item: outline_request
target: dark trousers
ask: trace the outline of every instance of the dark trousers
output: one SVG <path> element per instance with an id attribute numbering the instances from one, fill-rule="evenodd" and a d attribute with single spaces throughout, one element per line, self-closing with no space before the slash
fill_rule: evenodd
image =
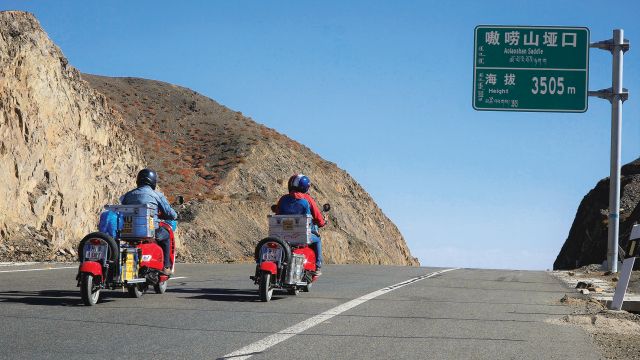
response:
<path id="1" fill-rule="evenodd" d="M 156 240 L 163 250 L 164 258 L 164 268 L 171 268 L 172 266 L 170 256 L 170 235 L 167 229 L 163 227 L 159 227 L 156 231 Z"/>

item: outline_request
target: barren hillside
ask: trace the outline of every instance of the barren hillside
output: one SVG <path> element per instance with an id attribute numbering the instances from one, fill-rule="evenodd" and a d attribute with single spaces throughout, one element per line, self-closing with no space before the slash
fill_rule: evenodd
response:
<path id="1" fill-rule="evenodd" d="M 84 74 L 83 78 L 96 89 L 107 96 L 111 105 L 123 114 L 128 123 L 127 127 L 139 140 L 148 164 L 159 171 L 164 192 L 170 197 L 180 194 L 192 201 L 189 210 L 194 219 L 183 224 L 181 255 L 188 261 L 233 261 L 251 256 L 255 242 L 266 234 L 266 217 L 272 204 L 285 192 L 287 177 L 296 172 L 303 172 L 311 177 L 313 182 L 312 194 L 319 203 L 330 202 L 335 210 L 329 214 L 330 224 L 324 232 L 325 250 L 328 261 L 342 263 L 416 264 L 396 227 L 381 211 L 369 195 L 345 172 L 332 163 L 324 160 L 304 146 L 246 117 L 188 89 L 156 81 L 131 78 L 113 78 Z"/>
<path id="2" fill-rule="evenodd" d="M 62 53 L 49 39 L 33 16 L 22 12 L 0 12 L 0 193 L 0 259 L 36 260 L 71 258 L 74 246 L 83 234 L 94 229 L 102 204 L 116 202 L 117 196 L 133 185 L 135 173 L 143 166 L 155 168 L 160 175 L 160 187 L 170 199 L 183 194 L 188 202 L 180 211 L 183 219 L 179 228 L 179 257 L 184 261 L 249 261 L 255 243 L 266 235 L 266 218 L 269 208 L 286 189 L 286 179 L 295 172 L 303 172 L 313 179 L 312 195 L 321 203 L 331 202 L 330 224 L 323 233 L 326 262 L 416 265 L 398 229 L 382 212 L 363 188 L 335 164 L 324 160 L 302 145 L 191 90 L 162 82 L 131 78 L 112 78 L 82 74 L 68 64 Z"/>

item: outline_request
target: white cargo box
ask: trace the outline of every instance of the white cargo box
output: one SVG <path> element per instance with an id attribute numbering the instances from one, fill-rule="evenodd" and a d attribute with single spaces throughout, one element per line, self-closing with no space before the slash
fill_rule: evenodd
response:
<path id="1" fill-rule="evenodd" d="M 268 215 L 269 227 L 269 237 L 275 237 L 293 244 L 311 244 L 311 229 L 312 219 L 311 215 Z"/>
<path id="2" fill-rule="evenodd" d="M 138 205 L 107 205 L 103 208 L 107 210 L 114 211 L 120 215 L 122 223 L 120 224 L 121 228 L 120 233 L 120 238 L 153 238 L 155 235 L 155 228 L 154 217 L 157 213 L 156 207 L 150 204 L 142 204 Z"/>

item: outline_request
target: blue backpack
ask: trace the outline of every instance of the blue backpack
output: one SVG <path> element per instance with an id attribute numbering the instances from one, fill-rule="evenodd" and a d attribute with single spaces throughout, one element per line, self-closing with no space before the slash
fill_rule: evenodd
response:
<path id="1" fill-rule="evenodd" d="M 123 222 L 122 219 L 122 215 L 114 211 L 108 210 L 101 213 L 98 228 L 99 231 L 109 235 L 114 239 L 115 239 L 119 230 L 122 230 L 122 226 Z"/>

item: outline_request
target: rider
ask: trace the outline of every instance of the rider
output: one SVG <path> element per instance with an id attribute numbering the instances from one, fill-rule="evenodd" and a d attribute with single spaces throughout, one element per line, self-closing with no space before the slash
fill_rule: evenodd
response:
<path id="1" fill-rule="evenodd" d="M 163 249 L 164 259 L 164 273 L 168 275 L 172 273 L 172 266 L 170 256 L 170 235 L 167 229 L 158 226 L 158 218 L 169 220 L 177 220 L 177 214 L 163 194 L 155 190 L 157 182 L 157 176 L 156 172 L 150 169 L 144 169 L 138 172 L 136 180 L 137 188 L 128 192 L 119 199 L 122 205 L 153 204 L 158 211 L 158 215 L 153 217 L 156 229 L 155 236 L 158 243 Z"/>
<path id="2" fill-rule="evenodd" d="M 281 215 L 308 214 L 312 215 L 314 225 L 312 229 L 312 241 L 311 245 L 316 253 L 316 275 L 321 275 L 321 268 L 323 261 L 322 255 L 321 240 L 317 228 L 325 226 L 325 221 L 315 201 L 308 193 L 311 183 L 310 179 L 306 176 L 302 174 L 297 174 L 290 177 L 288 184 L 289 194 L 282 196 L 278 202 L 276 210 L 276 214 Z"/>

